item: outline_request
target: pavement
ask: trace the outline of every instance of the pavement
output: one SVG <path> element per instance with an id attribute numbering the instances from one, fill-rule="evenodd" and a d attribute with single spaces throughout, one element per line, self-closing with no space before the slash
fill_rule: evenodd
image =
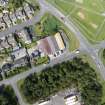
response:
<path id="1" fill-rule="evenodd" d="M 93 59 L 95 62 L 97 66 L 98 70 L 105 81 L 105 68 L 101 60 L 98 55 L 98 50 L 99 52 L 100 48 L 105 48 L 105 43 L 104 41 L 96 45 L 94 45 L 90 44 L 84 36 L 73 23 L 72 19 L 68 19 L 67 17 L 54 7 L 50 4 L 48 3 L 44 0 L 38 0 L 38 1 L 41 6 L 41 10 L 38 15 L 34 17 L 30 20 L 27 21 L 23 23 L 10 28 L 11 29 L 6 30 L 2 32 L 0 32 L 0 37 L 2 37 L 6 36 L 11 33 L 15 32 L 16 30 L 20 30 L 26 26 L 33 25 L 39 21 L 46 11 L 49 12 L 55 16 L 64 24 L 74 33 L 80 42 L 80 46 L 79 50 L 83 52 L 87 52 Z M 6 79 L 0 82 L 0 85 L 5 84 L 11 84 L 11 85 L 13 88 L 18 98 L 20 105 L 27 105 L 22 99 L 21 95 L 17 87 L 17 84 L 16 83 L 20 80 L 25 78 L 29 75 L 35 72 L 39 72 L 48 67 L 52 67 L 54 65 L 58 63 L 60 63 L 64 61 L 70 60 L 77 56 L 78 55 L 74 52 L 65 51 L 62 55 L 54 59 L 48 64 L 45 65 L 45 64 L 35 67 L 34 67 L 28 71 L 22 73 L 12 77 L 8 79 Z M 61 17 L 64 17 L 64 20 L 61 19 Z M 63 101 L 59 101 L 61 100 L 59 99 L 58 98 L 59 102 L 61 102 Z M 62 105 L 58 103 L 58 104 L 54 104 L 57 105 Z M 64 39 L 67 40 L 67 38 Z M 56 103 L 58 101 L 54 102 Z"/>

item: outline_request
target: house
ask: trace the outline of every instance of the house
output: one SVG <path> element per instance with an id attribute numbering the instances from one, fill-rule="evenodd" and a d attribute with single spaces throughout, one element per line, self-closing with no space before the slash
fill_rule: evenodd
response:
<path id="1" fill-rule="evenodd" d="M 22 49 L 18 49 L 14 51 L 11 53 L 11 57 L 13 60 L 14 61 L 18 60 L 23 58 L 27 55 L 26 50 L 25 48 L 20 48 Z"/>
<path id="2" fill-rule="evenodd" d="M 12 68 L 13 64 L 9 63 L 4 63 L 6 64 L 2 65 L 2 70 L 4 71 L 8 71 Z"/>
<path id="3" fill-rule="evenodd" d="M 19 19 L 23 21 L 26 21 L 26 17 L 24 13 L 23 11 L 22 13 L 22 8 L 18 8 L 20 9 L 16 10 L 15 14 L 16 14 L 17 19 Z"/>
<path id="4" fill-rule="evenodd" d="M 50 36 L 42 39 L 37 42 L 38 43 L 38 47 L 39 51 L 44 52 L 45 55 L 50 55 L 48 56 L 53 55 L 59 55 L 59 52 L 64 50 L 65 48 L 64 42 L 60 34 L 61 33 L 57 33 L 53 36 Z"/>
<path id="5" fill-rule="evenodd" d="M 10 46 L 8 43 L 6 38 L 4 37 L 3 36 L 0 40 L 0 41 L 2 48 L 9 48 Z"/>
<path id="6" fill-rule="evenodd" d="M 0 6 L 6 6 L 8 4 L 8 0 L 0 0 Z"/>
<path id="7" fill-rule="evenodd" d="M 70 95 L 66 97 L 65 98 L 65 105 L 81 105 L 79 101 L 77 96 L 75 95 Z"/>
<path id="8" fill-rule="evenodd" d="M 9 34 L 7 37 L 7 41 L 10 46 L 14 49 L 17 49 L 18 48 L 17 43 L 14 38 L 13 35 L 14 34 Z"/>
<path id="9" fill-rule="evenodd" d="M 11 14 L 10 13 L 10 17 L 14 26 L 15 25 L 17 24 L 17 19 L 15 15 L 15 13 Z"/>
<path id="10" fill-rule="evenodd" d="M 1 31 L 5 30 L 6 26 L 6 25 L 3 20 L 1 16 L 0 21 L 0 31 Z"/>
<path id="11" fill-rule="evenodd" d="M 54 35 L 54 36 L 56 40 L 58 46 L 60 50 L 64 50 L 65 49 L 65 45 L 63 40 L 59 32 Z"/>
<path id="12" fill-rule="evenodd" d="M 12 23 L 9 17 L 9 14 L 4 14 L 3 17 L 4 22 L 6 23 L 7 27 L 11 27 L 12 25 Z"/>
<path id="13" fill-rule="evenodd" d="M 24 56 L 23 58 L 16 60 L 13 62 L 13 67 L 15 68 L 16 67 L 25 66 L 27 63 L 27 61 Z"/>
<path id="14" fill-rule="evenodd" d="M 31 19 L 33 16 L 34 12 L 33 8 L 29 7 L 31 6 L 27 4 L 24 6 L 24 9 L 29 19 Z"/>
<path id="15" fill-rule="evenodd" d="M 24 29 L 19 32 L 18 33 L 19 36 L 26 44 L 30 44 L 31 43 L 31 39 L 29 34 L 27 30 L 28 29 Z"/>

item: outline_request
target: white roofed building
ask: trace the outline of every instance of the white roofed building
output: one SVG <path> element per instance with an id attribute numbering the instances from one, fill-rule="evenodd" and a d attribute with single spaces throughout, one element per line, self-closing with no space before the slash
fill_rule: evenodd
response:
<path id="1" fill-rule="evenodd" d="M 70 95 L 72 96 L 67 96 L 65 99 L 65 105 L 81 105 L 78 99 L 78 96 L 74 95 Z"/>
<path id="2" fill-rule="evenodd" d="M 15 51 L 11 53 L 11 55 L 12 59 L 17 60 L 18 60 L 25 57 L 27 55 L 26 50 L 27 49 L 24 48 L 16 50 Z"/>

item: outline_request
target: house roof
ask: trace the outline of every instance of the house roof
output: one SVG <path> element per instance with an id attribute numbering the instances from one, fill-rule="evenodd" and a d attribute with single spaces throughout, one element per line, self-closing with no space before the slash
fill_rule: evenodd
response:
<path id="1" fill-rule="evenodd" d="M 40 51 L 41 49 L 41 52 L 43 52 L 48 55 L 51 55 L 59 51 L 59 50 L 63 50 L 65 47 L 62 39 L 60 35 L 60 34 L 57 33 L 55 36 L 50 36 L 45 38 L 38 41 L 38 46 Z M 61 41 L 61 42 L 60 43 L 60 41 Z M 59 46 L 59 44 L 60 44 L 60 45 Z"/>
<path id="2" fill-rule="evenodd" d="M 59 32 L 54 35 L 56 36 L 54 36 L 58 45 L 60 50 L 64 50 L 65 48 L 65 46 L 62 38 Z"/>
<path id="3" fill-rule="evenodd" d="M 23 31 L 22 29 L 20 33 L 19 31 L 19 35 L 23 40 L 24 41 L 26 42 L 24 43 L 31 43 L 31 40 L 29 34 L 26 29 L 23 29 Z"/>
<path id="4" fill-rule="evenodd" d="M 23 48 L 21 49 L 16 50 L 10 54 L 12 55 L 10 56 L 14 57 L 14 60 L 17 60 L 22 58 L 26 56 L 26 50 Z"/>

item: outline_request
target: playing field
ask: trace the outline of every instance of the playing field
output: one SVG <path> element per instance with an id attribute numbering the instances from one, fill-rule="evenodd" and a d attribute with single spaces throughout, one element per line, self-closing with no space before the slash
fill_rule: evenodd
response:
<path id="1" fill-rule="evenodd" d="M 92 43 L 97 43 L 103 40 L 105 40 L 105 30 L 104 32 L 105 28 L 105 1 L 103 0 L 46 0 L 49 1 L 51 3 L 57 8 L 66 16 L 70 19 L 72 19 L 72 21 L 78 28 L 88 40 Z"/>

